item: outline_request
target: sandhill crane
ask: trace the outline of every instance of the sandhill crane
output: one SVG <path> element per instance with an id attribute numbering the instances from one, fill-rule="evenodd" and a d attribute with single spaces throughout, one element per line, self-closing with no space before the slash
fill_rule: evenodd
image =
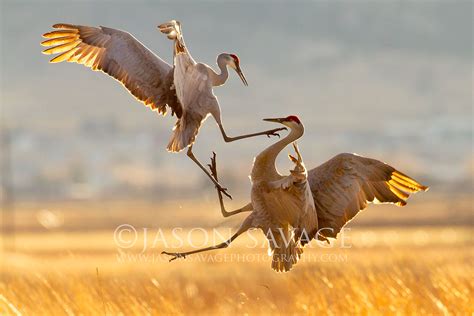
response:
<path id="1" fill-rule="evenodd" d="M 162 252 L 173 257 L 169 261 L 203 251 L 225 248 L 241 234 L 252 228 L 261 228 L 269 242 L 269 249 L 273 256 L 271 267 L 277 271 L 289 271 L 302 255 L 304 245 L 315 239 L 328 242 L 328 238 L 336 238 L 341 229 L 360 211 L 366 208 L 368 203 L 392 203 L 403 207 L 410 194 L 429 189 L 402 173 L 380 161 L 347 153 L 339 154 L 323 164 L 307 172 L 297 146 L 293 143 L 298 158 L 290 155 L 290 159 L 295 163 L 295 168 L 285 177 L 276 170 L 275 162 L 278 155 L 287 145 L 299 139 L 304 134 L 304 126 L 296 116 L 289 116 L 285 118 L 265 119 L 267 121 L 280 123 L 290 128 L 290 133 L 285 137 L 261 152 L 255 159 L 251 173 L 252 188 L 251 193 L 251 202 L 241 208 L 231 212 L 226 212 L 221 192 L 218 193 L 222 213 L 225 217 L 248 211 L 252 213 L 243 222 L 237 231 L 229 240 L 217 245 L 192 251 L 179 253 Z M 215 155 L 210 166 L 212 175 L 217 178 Z"/>
<path id="2" fill-rule="evenodd" d="M 160 114 L 165 115 L 168 106 L 178 119 L 174 127 L 172 136 L 167 147 L 168 151 L 176 153 L 188 147 L 187 154 L 207 175 L 222 192 L 230 197 L 226 191 L 212 176 L 193 154 L 192 149 L 196 136 L 203 121 L 211 114 L 216 121 L 225 142 L 229 142 L 258 135 L 277 136 L 281 128 L 233 137 L 227 135 L 222 123 L 219 103 L 212 91 L 213 87 L 223 85 L 229 77 L 227 66 L 235 70 L 243 82 L 247 86 L 247 81 L 241 70 L 239 58 L 234 54 L 222 53 L 217 56 L 217 64 L 220 70 L 219 74 L 206 64 L 195 62 L 185 45 L 179 21 L 173 20 L 158 26 L 159 30 L 174 42 L 174 62 L 172 66 L 153 53 L 130 34 L 121 30 L 105 27 L 95 27 L 66 24 L 53 24 L 55 30 L 42 35 L 48 39 L 42 42 L 42 46 L 53 46 L 43 51 L 44 54 L 59 54 L 49 62 L 54 63 L 65 61 L 82 64 L 96 71 L 100 70 L 119 81 L 137 99 Z"/>

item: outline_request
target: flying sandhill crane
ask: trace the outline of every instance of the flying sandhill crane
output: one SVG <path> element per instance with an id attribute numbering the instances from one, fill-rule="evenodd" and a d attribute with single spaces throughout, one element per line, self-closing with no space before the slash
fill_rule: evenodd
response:
<path id="1" fill-rule="evenodd" d="M 64 61 L 82 64 L 96 71 L 100 70 L 118 80 L 133 96 L 159 114 L 165 115 L 168 106 L 178 119 L 174 127 L 172 136 L 167 147 L 168 151 L 176 153 L 188 147 L 187 154 L 208 176 L 223 193 L 230 197 L 225 190 L 211 175 L 193 154 L 192 147 L 202 122 L 210 115 L 214 117 L 226 142 L 230 142 L 241 139 L 261 135 L 277 135 L 282 128 L 233 137 L 227 136 L 222 123 L 219 103 L 212 91 L 213 87 L 222 85 L 229 79 L 228 67 L 235 70 L 246 86 L 247 82 L 241 70 L 239 59 L 235 54 L 222 53 L 217 56 L 217 64 L 220 70 L 219 74 L 206 64 L 195 62 L 185 45 L 180 23 L 173 20 L 158 26 L 159 30 L 174 42 L 174 65 L 170 65 L 153 53 L 130 34 L 123 31 L 106 27 L 95 27 L 66 24 L 53 24 L 55 30 L 42 35 L 48 39 L 42 42 L 42 46 L 53 46 L 43 51 L 44 54 L 59 54 L 49 62 L 55 63 Z"/>
<path id="2" fill-rule="evenodd" d="M 429 189 L 402 173 L 380 161 L 347 153 L 339 154 L 322 165 L 307 172 L 297 146 L 293 143 L 298 158 L 290 156 L 296 167 L 285 177 L 276 170 L 275 162 L 278 155 L 286 146 L 300 138 L 304 132 L 304 126 L 296 116 L 289 116 L 285 118 L 269 119 L 264 120 L 280 123 L 292 129 L 288 135 L 263 151 L 255 159 L 251 174 L 252 187 L 250 203 L 239 209 L 231 212 L 225 210 L 221 192 L 218 193 L 222 213 L 224 217 L 248 211 L 252 212 L 243 222 L 235 234 L 228 240 L 218 245 L 192 251 L 180 253 L 163 252 L 164 254 L 172 256 L 171 260 L 204 251 L 225 248 L 241 234 L 252 228 L 261 228 L 266 235 L 272 255 L 272 268 L 277 271 L 289 271 L 298 260 L 303 252 L 303 247 L 313 239 L 328 241 L 328 238 L 336 238 L 343 226 L 347 223 L 370 202 L 379 203 L 392 203 L 403 207 L 410 194 Z M 217 178 L 215 155 L 210 166 L 213 176 Z"/>

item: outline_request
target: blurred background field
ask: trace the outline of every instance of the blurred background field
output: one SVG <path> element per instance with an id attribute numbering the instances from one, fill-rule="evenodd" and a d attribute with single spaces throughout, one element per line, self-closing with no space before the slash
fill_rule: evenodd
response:
<path id="1" fill-rule="evenodd" d="M 307 167 L 315 167 L 340 152 L 353 152 L 390 163 L 416 179 L 447 193 L 472 191 L 472 5 L 472 1 L 337 2 L 300 3 L 294 6 L 288 4 L 190 3 L 117 3 L 112 5 L 107 1 L 86 2 L 2 1 L 1 41 L 2 45 L 2 132 L 10 135 L 14 189 L 18 198 L 39 200 L 117 198 L 151 199 L 179 199 L 200 197 L 209 186 L 206 180 L 184 154 L 170 155 L 165 151 L 175 119 L 170 116 L 159 117 L 139 103 L 117 83 L 103 74 L 75 64 L 48 64 L 49 57 L 42 54 L 41 35 L 57 22 L 107 26 L 127 30 L 165 60 L 171 63 L 172 51 L 169 40 L 156 29 L 157 24 L 175 18 L 182 21 L 187 45 L 195 59 L 214 66 L 217 54 L 223 51 L 237 53 L 249 83 L 245 88 L 237 77 L 232 75 L 225 86 L 214 90 L 221 104 L 223 121 L 230 135 L 277 127 L 260 119 L 296 114 L 306 126 L 305 135 L 299 142 Z M 254 156 L 273 141 L 265 137 L 225 144 L 216 125 L 211 119 L 204 124 L 194 148 L 197 157 L 205 162 L 215 150 L 219 158 L 223 182 L 235 193 L 246 194 L 249 184 L 246 178 Z M 290 166 L 283 154 L 280 166 Z"/>
<path id="2" fill-rule="evenodd" d="M 0 315 L 75 315 L 212 314 L 216 315 L 321 314 L 392 314 L 469 315 L 473 313 L 473 248 L 472 229 L 474 157 L 472 147 L 472 1 L 357 1 L 323 1 L 293 5 L 281 3 L 138 2 L 22 1 L 1 1 L 1 179 L 2 185 Z M 187 45 L 195 59 L 213 65 L 219 51 L 237 53 L 250 86 L 245 89 L 235 76 L 224 87 L 214 90 L 221 104 L 224 122 L 231 135 L 274 127 L 260 118 L 297 114 L 307 129 L 299 144 L 307 167 L 313 168 L 340 152 L 353 152 L 385 161 L 430 187 L 430 192 L 415 195 L 403 209 L 393 206 L 371 206 L 349 224 L 350 248 L 341 248 L 340 240 L 327 249 L 314 241 L 291 273 L 277 274 L 271 270 L 261 234 L 254 232 L 260 246 L 248 249 L 249 236 L 240 238 L 228 249 L 170 263 L 159 253 L 167 247 L 160 241 L 142 253 L 146 227 L 148 242 L 161 230 L 165 239 L 172 238 L 172 228 L 181 227 L 183 235 L 198 227 L 210 232 L 215 227 L 226 237 L 243 217 L 222 219 L 214 189 L 185 154 L 173 155 L 164 151 L 175 119 L 157 117 L 106 76 L 72 64 L 50 65 L 41 53 L 41 35 L 57 22 L 107 26 L 127 30 L 169 63 L 172 56 L 171 43 L 155 29 L 157 24 L 174 18 L 182 21 Z M 207 121 L 194 146 L 196 155 L 205 163 L 213 149 L 217 154 L 221 178 L 236 200 L 227 202 L 228 210 L 247 203 L 250 185 L 248 179 L 253 157 L 276 139 L 260 138 L 225 145 L 214 122 Z M 117 247 L 113 232 L 121 224 L 132 224 L 139 232 L 136 246 L 127 250 Z M 198 244 L 211 244 L 196 230 L 191 238 Z M 283 173 L 289 168 L 284 154 L 277 163 Z M 191 248 L 187 240 L 181 248 Z"/>

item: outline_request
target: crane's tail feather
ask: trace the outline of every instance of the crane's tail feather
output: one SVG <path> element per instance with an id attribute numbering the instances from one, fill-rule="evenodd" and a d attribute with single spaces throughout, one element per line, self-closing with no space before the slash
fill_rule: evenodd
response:
<path id="1" fill-rule="evenodd" d="M 175 42 L 175 53 L 185 52 L 185 47 L 182 35 L 181 26 L 180 22 L 175 20 L 170 21 L 162 24 L 158 26 L 161 32 L 167 35 L 168 39 L 176 41 Z"/>
<path id="2" fill-rule="evenodd" d="M 173 40 L 177 38 L 180 32 L 179 23 L 179 22 L 175 20 L 171 20 L 171 21 L 164 23 L 158 26 L 158 27 L 162 33 L 166 34 L 168 38 Z"/>
<path id="3" fill-rule="evenodd" d="M 173 133 L 166 149 L 171 152 L 179 152 L 194 143 L 195 139 L 204 118 L 198 115 L 193 115 L 187 112 L 185 112 L 181 118 L 177 121 L 173 129 Z"/>
<path id="4" fill-rule="evenodd" d="M 292 237 L 290 231 L 282 232 L 287 236 L 282 236 L 279 232 L 274 234 L 273 239 L 270 243 L 275 243 L 274 247 L 271 247 L 273 256 L 271 265 L 272 269 L 278 272 L 286 272 L 291 270 L 294 264 L 298 262 L 301 257 L 303 250 L 302 246 L 296 243 Z"/>

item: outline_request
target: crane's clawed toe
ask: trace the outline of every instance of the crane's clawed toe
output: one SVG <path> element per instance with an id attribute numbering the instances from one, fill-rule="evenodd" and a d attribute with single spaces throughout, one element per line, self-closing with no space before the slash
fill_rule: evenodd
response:
<path id="1" fill-rule="evenodd" d="M 217 171 L 216 154 L 217 153 L 213 152 L 213 156 L 211 158 L 211 162 L 208 166 L 210 170 L 212 176 L 215 180 L 218 183 Z M 227 188 L 222 187 L 220 184 L 217 184 L 216 185 L 216 189 L 221 193 L 225 195 L 230 199 L 232 200 L 232 196 L 228 193 L 227 192 Z"/>
<path id="2" fill-rule="evenodd" d="M 267 131 L 266 133 L 267 137 L 274 136 L 278 136 L 280 139 L 280 134 L 277 132 L 283 131 L 288 129 L 285 127 L 281 127 L 283 128 L 278 128 L 271 130 Z"/>
<path id="3" fill-rule="evenodd" d="M 224 188 L 219 185 L 218 187 L 217 185 L 217 189 L 222 193 L 228 197 L 228 198 L 232 200 L 232 196 L 226 191 L 229 189 L 225 188 Z"/>
<path id="4" fill-rule="evenodd" d="M 213 156 L 211 158 L 211 162 L 208 166 L 211 172 L 212 177 L 218 182 L 217 171 L 216 158 L 216 154 L 217 153 L 213 152 Z"/>
<path id="5" fill-rule="evenodd" d="M 162 251 L 161 254 L 166 254 L 164 255 L 172 256 L 172 258 L 168 260 L 170 261 L 168 262 L 170 262 L 179 258 L 181 258 L 185 259 L 186 257 L 186 255 L 181 253 L 172 253 L 164 251 Z"/>

